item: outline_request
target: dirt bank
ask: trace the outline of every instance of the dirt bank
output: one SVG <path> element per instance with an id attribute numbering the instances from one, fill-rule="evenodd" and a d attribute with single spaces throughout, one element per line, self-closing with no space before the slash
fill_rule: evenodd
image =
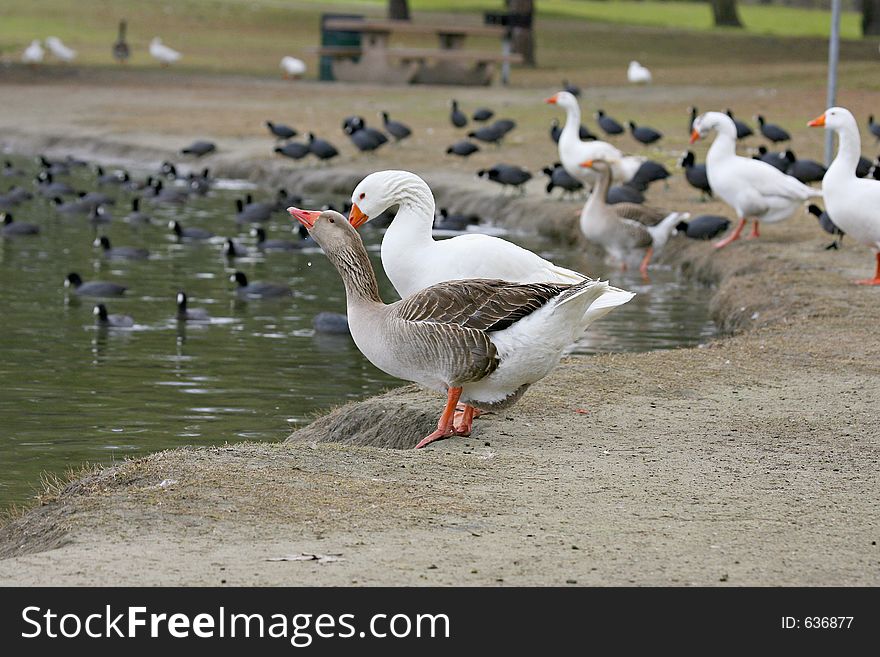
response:
<path id="1" fill-rule="evenodd" d="M 880 290 L 852 287 L 850 279 L 870 273 L 870 254 L 852 244 L 839 253 L 823 251 L 826 239 L 805 216 L 717 254 L 705 243 L 679 244 L 669 250 L 665 260 L 714 285 L 713 313 L 727 336 L 701 348 L 568 359 L 511 410 L 479 419 L 472 438 L 445 440 L 425 450 L 386 449 L 414 444 L 441 406 L 438 397 L 410 389 L 340 408 L 279 444 L 243 444 L 162 452 L 85 475 L 0 530 L 0 582 L 8 584 L 473 584 L 877 585 L 880 581 L 877 391 L 880 357 L 876 328 L 880 319 Z M 569 206 L 530 196 L 505 201 L 505 214 L 560 222 L 574 222 Z M 455 172 L 438 172 L 438 194 L 444 198 L 473 183 Z M 168 150 L 168 135 L 144 140 L 107 137 L 129 149 L 156 148 L 158 157 Z M 269 560 L 301 553 L 339 555 L 338 562 Z M 671 203 L 694 196 L 678 180 L 660 198 Z M 96 138 L 91 128 L 72 129 L 62 139 Z M 3 135 L 22 139 L 27 130 L 6 123 Z"/>

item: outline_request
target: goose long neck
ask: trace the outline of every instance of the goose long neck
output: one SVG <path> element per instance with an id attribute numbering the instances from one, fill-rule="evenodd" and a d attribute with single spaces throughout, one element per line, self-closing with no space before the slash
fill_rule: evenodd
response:
<path id="1" fill-rule="evenodd" d="M 596 170 L 598 175 L 598 180 L 587 202 L 593 206 L 603 206 L 607 204 L 607 198 L 611 183 L 611 172 L 610 167 L 601 167 Z"/>
<path id="2" fill-rule="evenodd" d="M 707 153 L 707 163 L 712 160 L 722 157 L 731 157 L 736 155 L 736 144 L 735 136 L 732 136 L 725 131 L 718 130 L 716 136 Z"/>
<path id="3" fill-rule="evenodd" d="M 382 304 L 374 271 L 363 243 L 358 240 L 356 244 L 352 242 L 339 249 L 334 249 L 327 252 L 328 257 L 339 273 L 344 283 L 348 304 Z"/>
<path id="4" fill-rule="evenodd" d="M 566 121 L 561 136 L 566 136 L 567 138 L 571 136 L 579 140 L 580 139 L 579 132 L 581 115 L 579 106 L 576 103 L 566 107 Z"/>
<path id="5" fill-rule="evenodd" d="M 386 250 L 386 244 L 394 252 L 405 252 L 401 249 L 411 249 L 414 245 L 425 244 L 433 241 L 431 233 L 434 221 L 435 203 L 433 195 L 429 187 L 420 180 L 407 180 L 397 186 L 389 196 L 392 204 L 398 204 L 399 208 L 394 220 L 386 231 L 382 246 L 383 255 Z"/>
<path id="6" fill-rule="evenodd" d="M 838 138 L 838 150 L 836 156 L 829 169 L 835 174 L 841 171 L 850 175 L 848 176 L 854 176 L 861 154 L 860 136 L 857 126 L 853 125 L 844 126 L 836 130 Z"/>

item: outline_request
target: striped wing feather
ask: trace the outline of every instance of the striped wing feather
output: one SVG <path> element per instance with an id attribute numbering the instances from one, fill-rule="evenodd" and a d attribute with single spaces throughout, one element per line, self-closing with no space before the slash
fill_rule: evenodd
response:
<path id="1" fill-rule="evenodd" d="M 429 287 L 401 301 L 395 312 L 400 319 L 416 322 L 429 322 L 455 325 L 465 328 L 488 332 L 498 331 L 508 328 L 517 321 L 537 310 L 568 289 L 571 285 L 550 283 L 518 284 L 500 280 L 482 279 L 473 279 L 466 281 L 448 281 Z"/>

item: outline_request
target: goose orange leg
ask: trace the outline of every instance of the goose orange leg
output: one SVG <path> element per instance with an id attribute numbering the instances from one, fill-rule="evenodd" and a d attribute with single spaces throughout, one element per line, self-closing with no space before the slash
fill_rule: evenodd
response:
<path id="1" fill-rule="evenodd" d="M 759 228 L 759 221 L 754 221 L 752 230 L 746 239 L 755 239 L 760 237 Z"/>
<path id="2" fill-rule="evenodd" d="M 715 243 L 714 246 L 717 250 L 724 247 L 740 238 L 740 236 L 746 223 L 746 218 L 741 218 L 737 226 L 732 234 L 728 237 Z"/>
<path id="3" fill-rule="evenodd" d="M 653 252 L 653 247 L 648 247 L 639 268 L 640 271 L 644 280 L 647 281 L 649 280 L 647 271 L 648 269 L 648 265 L 651 259 Z"/>
<path id="4" fill-rule="evenodd" d="M 855 283 L 859 285 L 880 285 L 880 251 L 876 255 L 876 259 L 877 263 L 876 268 L 875 275 L 873 279 L 866 279 L 856 280 Z"/>
<path id="5" fill-rule="evenodd" d="M 476 410 L 473 406 L 466 404 L 461 416 L 454 418 L 459 421 L 454 421 L 454 430 L 456 435 L 463 436 L 468 436 L 471 434 Z"/>
<path id="6" fill-rule="evenodd" d="M 418 443 L 415 448 L 420 449 L 437 440 L 449 437 L 456 435 L 453 423 L 456 407 L 462 392 L 462 387 L 449 387 L 447 393 L 447 402 L 438 422 L 437 430 L 427 436 Z"/>

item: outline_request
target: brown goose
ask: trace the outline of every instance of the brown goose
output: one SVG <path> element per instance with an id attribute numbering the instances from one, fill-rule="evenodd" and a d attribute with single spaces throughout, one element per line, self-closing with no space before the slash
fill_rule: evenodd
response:
<path id="1" fill-rule="evenodd" d="M 635 256 L 641 258 L 640 271 L 647 277 L 647 267 L 653 255 L 659 252 L 676 229 L 677 224 L 688 217 L 688 213 L 672 213 L 638 204 L 624 203 L 609 205 L 607 201 L 607 193 L 611 183 L 611 167 L 606 161 L 597 159 L 584 161 L 580 166 L 594 169 L 599 176 L 599 181 L 584 206 L 580 216 L 580 229 L 588 240 L 602 245 L 608 254 L 625 269 Z"/>
<path id="2" fill-rule="evenodd" d="M 604 294 L 621 294 L 605 282 L 587 279 L 574 284 L 554 283 L 521 284 L 489 279 L 454 280 L 433 285 L 390 305 L 381 302 L 375 275 L 358 232 L 342 215 L 329 209 L 323 212 L 288 209 L 309 231 L 342 276 L 346 292 L 348 317 L 353 340 L 367 359 L 384 372 L 446 394 L 448 399 L 435 431 L 416 444 L 417 449 L 444 437 L 470 434 L 475 405 L 483 409 L 497 409 L 515 403 L 530 385 L 547 375 L 559 361 L 565 349 L 581 335 L 592 319 L 584 319 L 586 308 Z M 460 400 L 467 405 L 458 423 L 454 422 L 456 406 Z"/>

